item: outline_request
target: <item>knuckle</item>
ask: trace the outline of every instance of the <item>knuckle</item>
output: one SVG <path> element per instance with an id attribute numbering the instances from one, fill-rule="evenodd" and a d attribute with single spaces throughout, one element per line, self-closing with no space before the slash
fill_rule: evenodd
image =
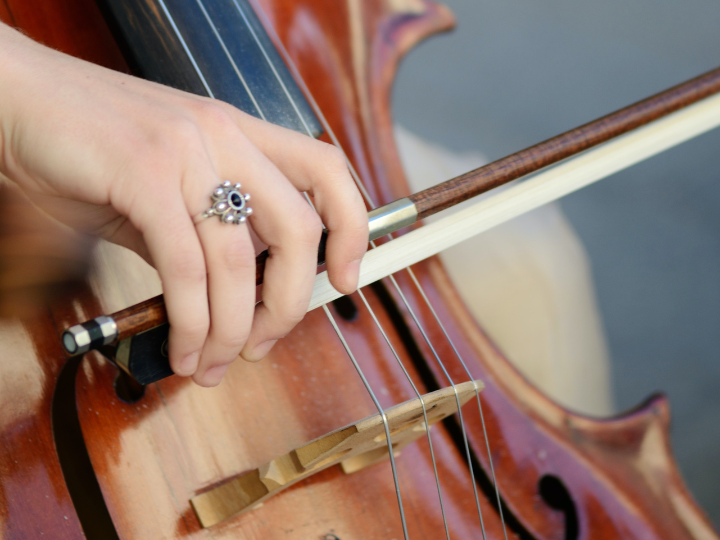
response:
<path id="1" fill-rule="evenodd" d="M 294 301 L 293 302 L 289 302 L 278 309 L 277 316 L 277 328 L 281 335 L 278 337 L 285 337 L 304 317 L 306 315 L 307 307 L 302 301 Z"/>
<path id="2" fill-rule="evenodd" d="M 263 303 L 269 314 L 272 320 L 272 335 L 267 337 L 274 339 L 279 339 L 283 338 L 304 318 L 307 313 L 309 298 L 305 299 L 302 295 L 294 294 L 279 298 L 267 298 L 263 299 Z"/>
<path id="3" fill-rule="evenodd" d="M 224 245 L 220 259 L 223 271 L 238 271 L 245 273 L 250 270 L 254 271 L 255 265 L 254 253 L 250 248 L 247 241 L 242 237 L 233 237 Z"/>
<path id="4" fill-rule="evenodd" d="M 243 347 L 247 341 L 250 332 L 238 332 L 237 329 L 233 329 L 228 327 L 228 328 L 220 330 L 214 333 L 214 337 L 219 345 L 225 349 L 233 351 L 233 355 L 227 363 L 231 362 Z"/>
<path id="5" fill-rule="evenodd" d="M 320 141 L 314 141 L 319 145 L 318 147 L 322 157 L 327 166 L 333 167 L 339 169 L 346 170 L 347 168 L 344 155 L 339 148 L 331 144 Z"/>
<path id="6" fill-rule="evenodd" d="M 200 127 L 191 119 L 187 117 L 177 115 L 168 124 L 168 129 L 172 136 L 158 143 L 163 144 L 168 148 L 175 150 L 180 146 L 184 152 L 189 147 L 193 147 L 202 141 Z"/>
<path id="7" fill-rule="evenodd" d="M 197 316 L 189 320 L 174 321 L 173 325 L 177 335 L 181 337 L 185 342 L 192 345 L 191 349 L 198 349 L 201 347 L 209 333 L 209 320 L 207 316 Z"/>
<path id="8" fill-rule="evenodd" d="M 348 169 L 344 154 L 335 146 L 324 142 L 312 141 L 318 143 L 319 160 L 326 174 L 332 177 L 343 176 L 347 176 L 349 180 Z"/>
<path id="9" fill-rule="evenodd" d="M 195 284 L 203 284 L 206 280 L 206 268 L 203 260 L 195 254 L 187 251 L 178 250 L 168 263 L 167 274 L 168 278 L 190 283 Z"/>
<path id="10" fill-rule="evenodd" d="M 202 100 L 196 102 L 195 109 L 198 117 L 204 125 L 206 123 L 216 129 L 224 131 L 237 130 L 236 125 L 228 111 L 221 103 L 213 100 Z"/>
<path id="11" fill-rule="evenodd" d="M 297 212 L 296 219 L 292 227 L 288 229 L 291 236 L 292 241 L 303 246 L 315 246 L 319 243 L 323 228 L 322 222 L 316 212 L 308 205 L 303 204 L 302 208 Z"/>

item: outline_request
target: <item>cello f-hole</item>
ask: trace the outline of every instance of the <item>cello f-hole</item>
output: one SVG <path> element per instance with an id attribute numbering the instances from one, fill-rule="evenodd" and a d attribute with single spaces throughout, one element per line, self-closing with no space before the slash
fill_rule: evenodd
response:
<path id="1" fill-rule="evenodd" d="M 52 401 L 52 429 L 57 453 L 63 476 L 85 536 L 89 540 L 120 540 L 106 505 L 86 447 L 78 415 L 75 395 L 75 382 L 79 365 L 83 361 L 83 357 L 69 359 L 58 377 Z"/>
<path id="2" fill-rule="evenodd" d="M 543 475 L 538 482 L 538 487 L 539 493 L 546 504 L 556 510 L 563 512 L 565 516 L 565 540 L 576 540 L 579 536 L 579 522 L 576 508 L 568 490 L 560 478 L 553 475 Z"/>
<path id="3" fill-rule="evenodd" d="M 334 310 L 343 320 L 350 322 L 356 320 L 359 312 L 356 304 L 350 296 L 342 296 L 332 302 Z"/>
<path id="4" fill-rule="evenodd" d="M 132 404 L 140 400 L 144 396 L 145 390 L 145 386 L 140 383 L 122 370 L 119 370 L 113 385 L 116 396 L 125 403 Z"/>

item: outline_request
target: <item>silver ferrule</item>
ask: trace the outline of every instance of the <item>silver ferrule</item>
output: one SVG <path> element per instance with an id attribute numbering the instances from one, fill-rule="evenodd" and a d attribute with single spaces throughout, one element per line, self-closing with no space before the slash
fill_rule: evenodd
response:
<path id="1" fill-rule="evenodd" d="M 74 356 L 82 354 L 103 345 L 107 345 L 115 340 L 118 334 L 117 325 L 115 321 L 110 317 L 106 316 L 101 316 L 82 324 L 74 326 L 66 330 L 63 334 L 62 339 L 65 350 L 69 355 Z"/>
<path id="2" fill-rule="evenodd" d="M 118 333 L 117 324 L 111 317 L 107 316 L 100 316 L 94 320 L 99 324 L 101 333 L 103 337 L 103 346 L 113 342 L 117 337 Z"/>
<path id="3" fill-rule="evenodd" d="M 408 198 L 402 198 L 384 206 L 375 209 L 369 212 L 368 216 L 369 220 L 369 239 L 372 241 L 381 237 L 397 231 L 416 222 L 418 213 L 415 204 Z"/>

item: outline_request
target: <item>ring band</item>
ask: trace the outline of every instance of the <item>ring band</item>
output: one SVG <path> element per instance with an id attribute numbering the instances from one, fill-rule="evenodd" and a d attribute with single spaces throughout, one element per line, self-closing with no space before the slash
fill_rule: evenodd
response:
<path id="1" fill-rule="evenodd" d="M 244 194 L 240 191 L 241 185 L 240 183 L 233 184 L 229 181 L 225 181 L 214 190 L 211 196 L 212 206 L 195 219 L 196 224 L 208 217 L 218 216 L 223 223 L 240 225 L 245 222 L 248 216 L 252 215 L 252 208 L 246 205 L 250 198 L 250 194 Z"/>

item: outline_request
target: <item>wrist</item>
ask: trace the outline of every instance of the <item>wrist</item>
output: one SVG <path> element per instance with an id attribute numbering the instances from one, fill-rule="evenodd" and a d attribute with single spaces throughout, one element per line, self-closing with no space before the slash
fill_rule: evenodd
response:
<path id="1" fill-rule="evenodd" d="M 10 26 L 0 23 L 0 174 L 17 183 L 17 163 L 14 144 L 18 135 L 17 128 L 23 115 L 28 109 L 28 104 L 38 99 L 35 90 L 38 86 L 37 74 L 43 70 L 38 65 L 42 57 L 38 52 L 42 51 L 43 47 Z"/>
<path id="2" fill-rule="evenodd" d="M 17 59 L 23 36 L 18 31 L 0 22 L 0 153 L 0 174 L 11 181 L 13 177 L 9 170 L 13 161 L 11 154 L 12 146 L 12 134 L 14 130 L 16 105 L 15 97 L 21 76 L 22 64 Z"/>

